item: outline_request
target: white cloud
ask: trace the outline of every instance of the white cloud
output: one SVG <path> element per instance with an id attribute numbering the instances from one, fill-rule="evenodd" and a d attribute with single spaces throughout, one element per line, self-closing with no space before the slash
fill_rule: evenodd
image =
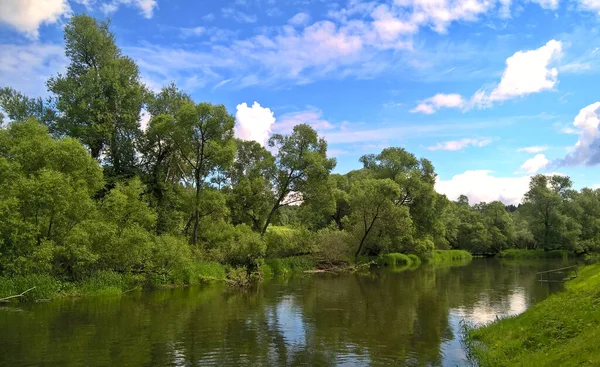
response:
<path id="1" fill-rule="evenodd" d="M 517 152 L 536 153 L 539 153 L 544 151 L 548 149 L 548 147 L 546 146 L 531 146 L 527 147 L 519 148 L 518 147 Z"/>
<path id="2" fill-rule="evenodd" d="M 535 3 L 536 3 L 541 7 L 544 9 L 555 10 L 557 9 L 559 4 L 559 0 L 530 0 Z M 590 0 L 592 1 L 594 0 Z"/>
<path id="3" fill-rule="evenodd" d="M 116 12 L 121 5 L 129 6 L 133 6 L 137 8 L 144 17 L 148 19 L 152 18 L 154 11 L 158 6 L 157 1 L 155 0 L 112 0 L 101 4 L 100 8 L 104 13 L 109 14 Z M 95 2 L 95 0 L 88 0 L 87 3 L 91 3 Z"/>
<path id="4" fill-rule="evenodd" d="M 202 20 L 209 22 L 214 21 L 216 17 L 215 16 L 213 13 L 210 13 L 203 16 L 202 15 Z"/>
<path id="5" fill-rule="evenodd" d="M 522 171 L 530 174 L 534 174 L 543 169 L 547 167 L 549 163 L 549 161 L 544 154 L 536 154 L 533 158 L 529 159 L 523 163 L 520 167 Z"/>
<path id="6" fill-rule="evenodd" d="M 450 141 L 439 143 L 433 146 L 426 148 L 431 151 L 441 150 L 448 151 L 454 151 L 461 150 L 465 148 L 470 146 L 475 147 L 483 147 L 491 143 L 492 139 L 487 138 L 483 139 L 475 139 L 465 138 L 465 139 Z"/>
<path id="7" fill-rule="evenodd" d="M 268 140 L 272 125 L 274 124 L 276 120 L 273 113 L 269 108 L 263 107 L 257 102 L 254 102 L 250 108 L 245 102 L 236 106 L 236 115 L 235 136 L 244 140 L 255 140 L 264 146 Z"/>
<path id="8" fill-rule="evenodd" d="M 41 24 L 52 24 L 57 22 L 64 17 L 68 17 L 71 13 L 71 8 L 66 0 L 0 0 L 0 22 L 7 24 L 19 31 L 26 34 L 28 38 L 37 39 L 39 34 L 38 30 Z"/>
<path id="9" fill-rule="evenodd" d="M 600 14 L 600 1 L 598 0 L 578 0 L 576 1 L 581 9 L 593 12 Z"/>
<path id="10" fill-rule="evenodd" d="M 222 10 L 222 14 L 225 18 L 229 18 L 233 19 L 238 22 L 245 23 L 254 23 L 257 21 L 257 17 L 254 15 L 250 15 L 243 12 L 235 9 L 231 7 L 227 8 L 223 8 Z"/>
<path id="11" fill-rule="evenodd" d="M 45 85 L 47 79 L 64 69 L 67 63 L 67 59 L 64 55 L 64 47 L 57 45 L 33 43 L 26 45 L 22 45 L 0 44 L 0 79 L 3 85 L 12 87 L 28 95 L 35 96 L 43 96 L 47 93 Z"/>
<path id="12" fill-rule="evenodd" d="M 455 108 L 468 109 L 476 107 L 490 107 L 493 103 L 547 90 L 553 89 L 558 82 L 558 68 L 550 68 L 551 62 L 562 55 L 562 42 L 552 39 L 543 46 L 535 50 L 521 51 L 516 52 L 506 60 L 506 66 L 499 84 L 490 91 L 483 89 L 477 90 L 467 103 L 460 94 L 438 94 L 420 102 L 411 112 L 419 112 L 427 114 L 431 114 L 444 107 L 449 108 Z"/>
<path id="13" fill-rule="evenodd" d="M 471 204 L 482 202 L 500 201 L 506 204 L 512 204 L 516 205 L 521 202 L 524 194 L 528 191 L 529 187 L 530 176 L 510 177 L 496 177 L 492 175 L 493 171 L 489 170 L 470 170 L 457 175 L 448 180 L 437 180 L 435 187 L 437 192 L 447 195 L 449 199 L 455 200 L 461 195 L 467 195 Z"/>
<path id="14" fill-rule="evenodd" d="M 549 63 L 562 54 L 562 43 L 553 39 L 549 41 L 543 46 L 538 49 L 526 51 L 519 51 L 506 60 L 506 68 L 499 84 L 495 89 L 491 91 L 488 98 L 489 102 L 496 101 L 502 101 L 507 99 L 551 89 L 557 84 L 558 70 L 555 68 L 549 68 Z"/>
<path id="15" fill-rule="evenodd" d="M 301 124 L 308 124 L 321 134 L 335 128 L 335 126 L 323 118 L 322 110 L 312 107 L 307 110 L 289 113 L 285 114 L 278 118 L 277 123 L 272 127 L 274 132 L 286 134 L 291 132 L 294 126 Z"/>
<path id="16" fill-rule="evenodd" d="M 557 164 L 570 166 L 583 164 L 588 165 L 595 165 L 600 163 L 600 101 L 582 108 L 573 121 L 574 130 L 579 133 L 578 142 L 572 147 L 573 151 L 563 159 L 557 160 Z"/>
<path id="17" fill-rule="evenodd" d="M 457 94 L 443 94 L 439 93 L 434 96 L 421 101 L 417 107 L 409 112 L 415 113 L 419 113 L 431 114 L 435 112 L 441 108 L 462 108 L 465 106 L 465 102 L 461 95 Z"/>
<path id="18" fill-rule="evenodd" d="M 288 23 L 299 26 L 307 24 L 310 20 L 310 16 L 306 13 L 300 12 L 295 15 L 290 19 L 289 19 Z"/>
<path id="19" fill-rule="evenodd" d="M 197 26 L 199 27 L 185 28 L 181 28 L 181 32 L 182 36 L 187 37 L 196 36 L 200 36 L 206 33 L 206 28 L 201 26 Z"/>

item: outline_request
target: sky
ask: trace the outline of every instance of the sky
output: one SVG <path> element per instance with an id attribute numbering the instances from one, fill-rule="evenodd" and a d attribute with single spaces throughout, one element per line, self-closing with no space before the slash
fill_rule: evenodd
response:
<path id="1" fill-rule="evenodd" d="M 435 189 L 453 199 L 464 193 L 474 202 L 500 200 L 507 204 L 518 204 L 527 190 L 530 176 L 539 173 L 569 175 L 577 188 L 600 187 L 597 165 L 600 161 L 600 0 L 390 0 L 386 1 L 350 0 L 225 0 L 219 1 L 145 0 L 0 0 L 0 86 L 10 86 L 32 96 L 48 96 L 44 81 L 66 68 L 62 28 L 73 14 L 86 13 L 100 19 L 109 19 L 119 47 L 139 65 L 144 84 L 155 91 L 172 81 L 198 101 L 224 104 L 236 119 L 235 136 L 264 143 L 272 133 L 288 133 L 298 123 L 310 123 L 328 142 L 328 155 L 338 158 L 335 172 L 343 173 L 360 168 L 359 157 L 395 145 L 433 162 L 438 176 Z M 142 124 L 150 117 L 144 114 Z"/>

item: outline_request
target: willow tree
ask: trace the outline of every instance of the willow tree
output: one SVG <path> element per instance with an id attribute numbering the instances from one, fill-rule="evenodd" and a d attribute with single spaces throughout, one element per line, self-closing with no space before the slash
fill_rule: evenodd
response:
<path id="1" fill-rule="evenodd" d="M 316 131 L 307 124 L 301 124 L 294 127 L 292 133 L 288 135 L 274 134 L 269 140 L 269 146 L 276 149 L 277 153 L 275 157 L 276 171 L 274 178 L 274 199 L 260 234 L 265 233 L 274 215 L 280 207 L 309 201 L 316 197 L 321 191 L 327 187 L 329 174 L 335 166 L 335 159 L 327 158 L 327 144 L 325 140 L 319 137 Z"/>
<path id="2" fill-rule="evenodd" d="M 233 137 L 234 117 L 228 113 L 224 105 L 213 105 L 209 103 L 198 103 L 186 102 L 181 107 L 168 128 L 171 140 L 182 162 L 183 178 L 189 182 L 193 189 L 193 208 L 190 223 L 193 223 L 192 243 L 197 244 L 202 201 L 207 198 L 202 196 L 203 190 L 210 188 L 210 177 L 219 170 L 226 170 L 232 163 L 235 151 L 235 146 Z M 210 206 L 204 202 L 204 206 Z"/>
<path id="3" fill-rule="evenodd" d="M 71 18 L 64 31 L 65 52 L 69 62 L 65 75 L 59 74 L 48 81 L 48 88 L 54 95 L 54 102 L 58 111 L 58 117 L 52 128 L 59 133 L 76 138 L 88 147 L 92 156 L 100 161 L 104 155 L 109 168 L 108 172 L 114 175 L 131 175 L 135 165 L 135 156 L 134 141 L 139 133 L 139 117 L 145 94 L 145 88 L 141 81 L 138 67 L 132 59 L 123 55 L 116 44 L 114 35 L 110 32 L 108 23 L 99 21 L 86 15 L 78 15 Z"/>

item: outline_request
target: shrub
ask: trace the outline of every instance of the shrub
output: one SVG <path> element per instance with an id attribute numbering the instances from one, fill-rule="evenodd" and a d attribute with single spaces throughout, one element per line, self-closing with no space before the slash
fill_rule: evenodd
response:
<path id="1" fill-rule="evenodd" d="M 316 251 L 316 234 L 304 228 L 294 228 L 275 226 L 270 226 L 264 236 L 266 243 L 266 256 L 272 258 L 281 258 L 309 254 Z"/>
<path id="2" fill-rule="evenodd" d="M 315 258 L 320 262 L 334 263 L 337 262 L 350 262 L 353 254 L 353 247 L 352 235 L 347 232 L 332 228 L 326 228 L 316 232 L 316 240 L 314 254 Z"/>
<path id="3" fill-rule="evenodd" d="M 412 261 L 410 257 L 404 254 L 398 253 L 390 253 L 388 254 L 380 255 L 377 260 L 377 264 L 380 266 L 387 266 L 391 267 L 400 266 L 406 266 L 411 265 Z"/>

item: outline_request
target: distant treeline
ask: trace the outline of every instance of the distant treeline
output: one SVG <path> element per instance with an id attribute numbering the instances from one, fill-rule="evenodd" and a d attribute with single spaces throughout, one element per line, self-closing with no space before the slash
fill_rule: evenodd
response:
<path id="1" fill-rule="evenodd" d="M 166 282 L 188 277 L 195 261 L 211 261 L 251 271 L 259 269 L 264 259 L 306 255 L 325 263 L 351 262 L 358 257 L 395 253 L 414 254 L 424 260 L 432 258 L 434 249 L 465 249 L 476 254 L 494 254 L 506 248 L 563 249 L 583 254 L 600 248 L 600 190 L 573 191 L 569 177 L 534 175 L 522 205 L 508 209 L 500 202 L 470 205 L 464 195 L 454 202 L 433 190 L 437 175 L 431 162 L 396 146 L 360 158 L 363 168 L 344 174 L 330 174 L 337 162 L 327 156 L 327 143 L 307 124 L 297 125 L 289 135 L 273 134 L 268 142 L 269 150 L 257 142 L 234 139 L 234 118 L 223 105 L 196 102 L 172 83 L 155 94 L 141 82 L 138 66 L 118 48 L 107 24 L 85 15 L 77 15 L 65 26 L 65 50 L 69 63 L 65 72 L 47 80 L 49 99 L 30 98 L 8 87 L 0 90 L 0 106 L 6 114 L 0 133 L 0 275 L 47 274 L 66 280 L 78 280 L 102 271 L 147 275 Z M 145 131 L 140 128 L 140 113 L 143 107 L 152 116 Z"/>

